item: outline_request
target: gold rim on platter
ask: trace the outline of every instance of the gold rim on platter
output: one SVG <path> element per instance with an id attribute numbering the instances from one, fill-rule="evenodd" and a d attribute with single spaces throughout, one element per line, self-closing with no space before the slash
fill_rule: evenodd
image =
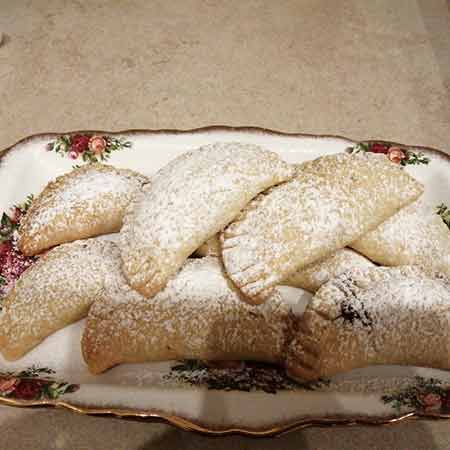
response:
<path id="1" fill-rule="evenodd" d="M 370 416 L 310 417 L 296 420 L 292 422 L 260 429 L 233 427 L 218 429 L 193 422 L 185 418 L 160 412 L 153 411 L 113 408 L 103 408 L 74 405 L 67 401 L 51 400 L 21 401 L 5 398 L 0 398 L 0 405 L 4 405 L 21 408 L 47 408 L 51 407 L 65 409 L 81 415 L 114 417 L 120 419 L 149 422 L 162 422 L 176 427 L 185 431 L 189 431 L 211 436 L 217 436 L 240 435 L 252 437 L 274 437 L 290 432 L 310 427 L 359 426 L 384 426 L 397 424 L 412 420 L 446 420 L 450 419 L 450 414 L 410 412 L 399 415 L 368 417 Z"/>
<path id="2" fill-rule="evenodd" d="M 73 404 L 68 401 L 54 400 L 43 400 L 23 401 L 0 397 L 0 405 L 22 408 L 62 408 L 83 415 L 112 417 L 120 419 L 167 423 L 185 431 L 190 431 L 211 436 L 225 436 L 235 434 L 254 437 L 271 437 L 310 427 L 353 426 L 363 425 L 378 426 L 391 425 L 411 420 L 419 420 L 450 419 L 450 414 L 431 412 L 424 413 L 415 411 L 402 414 L 387 416 L 337 416 L 301 418 L 290 423 L 271 426 L 264 428 L 249 428 L 231 427 L 220 429 L 200 424 L 179 416 L 167 414 L 159 411 L 115 408 L 100 408 L 93 406 L 82 406 Z M 10 146 L 0 151 L 0 163 L 2 158 L 16 147 L 37 138 L 48 137 L 64 134 L 106 134 L 110 135 L 131 134 L 187 134 L 220 131 L 258 133 L 290 137 L 304 137 L 322 139 L 341 139 L 351 144 L 357 142 L 342 135 L 323 134 L 319 135 L 304 133 L 286 132 L 259 127 L 245 126 L 212 125 L 191 129 L 132 129 L 116 131 L 92 130 L 81 130 L 58 132 L 48 132 L 29 135 Z M 370 138 L 361 142 L 377 142 L 428 151 L 450 159 L 450 154 L 436 148 L 406 144 Z"/>
<path id="3" fill-rule="evenodd" d="M 377 142 L 424 150 L 442 155 L 450 159 L 450 154 L 442 150 L 433 147 L 402 143 L 372 138 L 360 140 L 355 140 L 342 135 L 328 134 L 316 134 L 297 132 L 287 132 L 263 127 L 253 126 L 231 126 L 218 124 L 189 129 L 128 129 L 115 131 L 101 130 L 76 130 L 56 132 L 47 132 L 31 134 L 21 139 L 0 151 L 0 159 L 8 152 L 17 146 L 37 138 L 66 134 L 106 134 L 110 135 L 131 134 L 139 134 L 143 133 L 152 134 L 189 134 L 219 131 L 238 132 L 256 133 L 282 136 L 289 137 L 304 137 L 322 139 L 342 139 L 350 143 L 363 142 Z"/>

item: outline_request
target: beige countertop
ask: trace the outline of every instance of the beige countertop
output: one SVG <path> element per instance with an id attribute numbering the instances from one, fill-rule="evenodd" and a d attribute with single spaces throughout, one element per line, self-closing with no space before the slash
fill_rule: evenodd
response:
<path id="1" fill-rule="evenodd" d="M 450 4 L 444 0 L 280 0 L 230 0 L 114 1 L 0 0 L 0 31 L 5 35 L 0 51 L 0 149 L 31 133 L 85 129 L 118 130 L 132 128 L 192 128 L 210 124 L 251 125 L 296 132 L 341 134 L 355 139 L 376 138 L 450 149 Z M 253 440 L 246 438 L 213 439 L 185 433 L 161 424 L 132 423 L 109 419 L 83 417 L 61 411 L 11 409 L 2 407 L 0 411 L 0 449 L 38 449 L 208 449 L 326 449 L 446 449 L 450 448 L 450 422 L 417 422 L 379 428 L 307 429 L 275 439 Z"/>

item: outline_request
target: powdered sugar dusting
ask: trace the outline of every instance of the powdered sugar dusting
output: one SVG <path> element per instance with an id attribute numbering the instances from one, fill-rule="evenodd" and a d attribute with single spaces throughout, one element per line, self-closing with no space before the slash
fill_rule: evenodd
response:
<path id="1" fill-rule="evenodd" d="M 80 322 L 57 332 L 28 355 L 13 365 L 0 358 L 0 366 L 6 371 L 29 367 L 34 363 L 43 363 L 58 370 L 58 376 L 68 381 L 85 383 L 77 394 L 71 394 L 66 400 L 72 404 L 133 409 L 156 410 L 197 421 L 205 425 L 214 425 L 214 429 L 228 428 L 234 424 L 240 427 L 272 429 L 274 425 L 291 423 L 301 417 L 352 416 L 367 416 L 371 418 L 380 413 L 391 416 L 394 412 L 390 405 L 383 405 L 378 394 L 374 396 L 364 395 L 371 385 L 370 378 L 378 375 L 382 394 L 389 391 L 389 381 L 395 368 L 390 368 L 382 374 L 377 370 L 385 367 L 371 367 L 353 384 L 354 379 L 330 384 L 331 393 L 305 392 L 281 392 L 276 395 L 214 391 L 190 388 L 180 385 L 178 389 L 163 390 L 149 379 L 146 386 L 138 386 L 138 374 L 160 374 L 160 366 L 169 367 L 166 363 L 124 365 L 113 369 L 100 377 L 89 376 L 79 354 Z M 133 151 L 113 154 L 113 163 L 150 174 L 186 149 L 218 140 L 243 140 L 279 149 L 284 158 L 292 163 L 329 153 L 343 150 L 353 143 L 343 139 L 283 136 L 259 132 L 247 132 L 227 130 L 189 133 L 133 133 L 127 136 L 133 140 Z M 20 202 L 29 192 L 38 192 L 49 179 L 69 169 L 72 162 L 43 151 L 48 137 L 32 139 L 19 145 L 2 159 L 0 179 L 2 188 L 0 197 L 1 209 L 5 209 L 15 202 Z M 427 152 L 433 159 L 429 166 L 408 166 L 427 186 L 426 194 L 431 204 L 436 205 L 449 197 L 448 173 L 450 160 L 444 155 Z M 448 372 L 421 368 L 423 376 L 445 379 L 448 384 Z M 343 390 L 363 392 L 357 398 L 339 395 L 341 384 Z M 406 366 L 399 376 L 404 379 L 415 374 L 417 369 Z M 23 173 L 30 174 L 24 181 Z"/>
<path id="2" fill-rule="evenodd" d="M 89 307 L 103 287 L 106 276 L 119 271 L 119 253 L 117 247 L 109 242 L 92 239 L 63 245 L 52 250 L 42 257 L 22 275 L 13 289 L 3 301 L 4 308 L 0 316 L 0 346 L 5 356 L 16 356 L 28 351 L 48 335 L 86 315 Z"/>
<path id="3" fill-rule="evenodd" d="M 148 179 L 144 176 L 131 171 L 100 164 L 88 164 L 56 179 L 54 182 L 49 183 L 42 193 L 35 199 L 21 227 L 21 240 L 18 245 L 27 244 L 31 240 L 31 246 L 39 246 L 40 242 L 47 238 L 51 241 L 51 246 L 60 243 L 57 238 L 58 233 L 62 233 L 68 230 L 81 233 L 79 238 L 89 237 L 89 226 L 95 231 L 96 221 L 102 220 L 106 222 L 102 228 L 112 227 L 104 232 L 116 231 L 116 221 L 121 222 L 125 208 L 135 194 Z"/>
<path id="4" fill-rule="evenodd" d="M 450 282 L 444 275 L 415 266 L 403 266 L 394 268 L 383 267 L 351 270 L 324 285 L 317 293 L 307 308 L 302 320 L 301 331 L 290 347 L 288 363 L 292 367 L 306 367 L 307 371 L 313 370 L 314 376 L 326 376 L 373 364 L 400 364 L 450 369 L 448 353 L 450 322 Z M 316 351 L 312 353 L 303 344 L 312 340 Z"/>
<path id="5" fill-rule="evenodd" d="M 442 220 L 430 206 L 419 200 L 401 210 L 372 231 L 350 245 L 374 261 L 381 264 L 391 266 L 410 264 L 418 264 L 432 267 L 443 272 L 450 277 L 450 232 Z"/>
<path id="6" fill-rule="evenodd" d="M 299 287 L 314 292 L 322 285 L 337 276 L 353 268 L 358 267 L 362 268 L 374 266 L 374 264 L 368 259 L 354 251 L 348 248 L 340 249 L 330 256 L 324 259 L 307 266 L 290 276 L 283 284 Z"/>
<path id="7" fill-rule="evenodd" d="M 174 160 L 158 172 L 152 179 L 152 183 L 144 188 L 143 193 L 137 196 L 128 209 L 121 232 L 121 252 L 124 263 L 124 272 L 130 283 L 144 295 L 150 297 L 160 290 L 171 276 L 179 269 L 188 256 L 209 238 L 225 227 L 253 197 L 268 187 L 286 180 L 294 176 L 295 168 L 282 161 L 278 155 L 254 145 L 235 143 L 216 143 L 184 154 Z"/>
<path id="8" fill-rule="evenodd" d="M 295 179 L 270 189 L 253 200 L 233 223 L 228 226 L 222 235 L 222 254 L 228 274 L 245 295 L 254 300 L 263 301 L 275 286 L 299 269 L 329 255 L 338 249 L 344 247 L 389 217 L 401 207 L 415 200 L 422 193 L 422 186 L 396 165 L 389 162 L 382 155 L 370 154 L 351 155 L 344 153 L 324 157 L 302 164 L 299 168 L 299 174 Z"/>
<path id="9" fill-rule="evenodd" d="M 212 257 L 188 260 L 176 277 L 169 281 L 167 287 L 153 298 L 148 300 L 129 287 L 122 278 L 114 278 L 108 283 L 105 291 L 99 300 L 95 302 L 90 311 L 86 331 L 83 340 L 84 352 L 90 364 L 103 370 L 114 363 L 176 359 L 236 359 L 240 360 L 251 359 L 274 362 L 282 361 L 286 344 L 292 337 L 294 321 L 289 305 L 284 302 L 279 292 L 275 292 L 272 298 L 262 307 L 252 307 L 243 302 L 237 291 L 225 277 L 219 259 Z"/>

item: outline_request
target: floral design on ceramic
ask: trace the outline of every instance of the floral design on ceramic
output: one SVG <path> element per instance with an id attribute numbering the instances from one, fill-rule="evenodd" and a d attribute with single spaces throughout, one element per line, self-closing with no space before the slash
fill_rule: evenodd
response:
<path id="1" fill-rule="evenodd" d="M 49 376 L 55 373 L 52 369 L 46 368 L 40 368 L 33 366 L 32 367 L 17 373 L 0 373 L 0 397 L 27 401 L 47 399 L 57 399 L 62 395 L 74 392 L 79 389 L 79 385 L 58 381 Z"/>
<path id="2" fill-rule="evenodd" d="M 450 413 L 450 385 L 443 385 L 442 381 L 434 378 L 425 378 L 417 376 L 413 384 L 392 394 L 382 396 L 382 401 L 386 404 L 390 404 L 395 410 L 399 411 L 403 408 L 413 409 L 420 412 L 424 412 Z"/>
<path id="3" fill-rule="evenodd" d="M 18 232 L 21 220 L 28 210 L 33 199 L 33 195 L 29 195 L 24 203 L 12 207 L 9 213 L 4 212 L 1 217 L 0 222 L 0 301 L 9 291 L 13 287 L 14 283 L 20 276 L 37 258 L 35 257 L 28 257 L 22 254 L 17 246 Z"/>
<path id="4" fill-rule="evenodd" d="M 368 152 L 385 154 L 391 162 L 404 166 L 411 165 L 429 164 L 430 159 L 420 152 L 414 152 L 405 147 L 401 147 L 397 145 L 391 144 L 384 142 L 368 141 L 370 142 L 362 142 L 348 149 L 349 153 Z"/>
<path id="5" fill-rule="evenodd" d="M 277 366 L 270 364 L 250 361 L 244 362 L 238 361 L 208 362 L 196 360 L 185 360 L 172 367 L 170 373 L 164 376 L 164 381 L 173 381 L 194 386 L 203 386 L 209 389 L 230 391 L 235 390 L 248 392 L 253 391 L 263 391 L 267 393 L 276 394 L 277 391 L 302 389 L 314 390 L 330 383 L 326 380 L 322 380 L 315 382 L 302 384 L 287 378 L 283 369 Z"/>
<path id="6" fill-rule="evenodd" d="M 437 208 L 437 213 L 442 219 L 449 229 L 450 229 L 450 210 L 446 205 L 442 203 Z"/>
<path id="7" fill-rule="evenodd" d="M 79 158 L 86 162 L 96 162 L 108 160 L 112 152 L 132 147 L 132 142 L 128 141 L 123 138 L 118 138 L 106 135 L 84 134 L 75 134 L 73 135 L 61 135 L 55 140 L 47 144 L 47 150 L 57 152 L 63 157 L 67 156 L 75 161 Z"/>

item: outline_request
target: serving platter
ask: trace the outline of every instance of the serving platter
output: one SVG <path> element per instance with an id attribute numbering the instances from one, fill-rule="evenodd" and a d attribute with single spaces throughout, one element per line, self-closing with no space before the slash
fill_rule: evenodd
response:
<path id="1" fill-rule="evenodd" d="M 80 321 L 56 333 L 19 361 L 7 362 L 0 355 L 0 404 L 15 406 L 53 406 L 66 408 L 82 414 L 98 414 L 146 420 L 162 420 L 184 429 L 215 435 L 238 433 L 256 436 L 274 435 L 304 426 L 347 424 L 386 424 L 417 417 L 450 418 L 450 373 L 443 371 L 416 367 L 382 366 L 361 369 L 312 384 L 297 384 L 286 378 L 281 369 L 262 364 L 248 363 L 236 369 L 211 368 L 198 361 L 177 361 L 119 366 L 101 375 L 90 375 L 80 353 L 80 339 L 84 322 Z M 376 140 L 359 143 L 343 137 L 290 134 L 263 129 L 244 127 L 237 128 L 216 126 L 184 131 L 174 130 L 131 130 L 115 133 L 95 130 L 64 133 L 47 133 L 28 137 L 0 153 L 0 213 L 4 211 L 1 227 L 4 243 L 17 227 L 21 216 L 26 213 L 28 196 L 38 194 L 47 182 L 79 165 L 97 161 L 135 170 L 150 176 L 179 154 L 208 143 L 237 141 L 257 144 L 279 153 L 287 162 L 298 163 L 324 155 L 345 151 L 370 151 L 384 154 L 395 163 L 402 164 L 404 168 L 425 185 L 425 201 L 450 225 L 450 214 L 445 205 L 450 203 L 450 158 L 445 151 Z M 286 289 L 287 296 L 301 308 L 310 299 L 310 294 Z M 0 252 L 0 277 L 2 269 Z"/>

